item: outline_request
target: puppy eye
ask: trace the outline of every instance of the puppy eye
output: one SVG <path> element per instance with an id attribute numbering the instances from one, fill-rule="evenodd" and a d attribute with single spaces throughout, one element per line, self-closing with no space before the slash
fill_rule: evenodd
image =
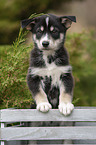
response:
<path id="1" fill-rule="evenodd" d="M 58 33 L 60 31 L 56 28 L 55 28 L 50 32 L 54 33 Z"/>
<path id="2" fill-rule="evenodd" d="M 36 33 L 42 33 L 44 30 L 42 28 L 38 28 L 36 31 Z"/>
<path id="3" fill-rule="evenodd" d="M 42 33 L 43 32 L 39 29 L 38 28 L 36 32 L 38 33 Z"/>
<path id="4" fill-rule="evenodd" d="M 52 32 L 53 33 L 59 32 L 58 31 L 54 29 Z"/>

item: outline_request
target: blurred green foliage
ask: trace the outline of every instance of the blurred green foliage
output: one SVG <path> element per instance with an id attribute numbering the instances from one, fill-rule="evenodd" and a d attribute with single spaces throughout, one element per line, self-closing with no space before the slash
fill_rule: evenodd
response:
<path id="1" fill-rule="evenodd" d="M 0 55 L 2 56 L 0 59 L 0 68 L 1 73 L 0 84 L 1 82 L 0 89 L 0 108 L 8 108 L 12 107 L 23 108 L 30 108 L 30 104 L 33 102 L 32 97 L 26 83 L 26 77 L 27 71 L 29 64 L 29 53 L 33 47 L 33 43 L 32 43 L 28 46 L 29 45 L 25 43 L 25 37 L 28 32 L 21 29 L 20 30 L 19 35 L 13 45 L 5 46 L 0 46 Z M 73 75 L 75 80 L 74 97 L 73 101 L 75 105 L 76 106 L 80 105 L 81 106 L 96 106 L 96 101 L 95 97 L 96 91 L 96 41 L 94 38 L 94 33 L 92 30 L 90 33 L 86 32 L 79 33 L 79 34 L 75 33 L 71 34 L 67 34 L 66 42 L 65 45 L 70 55 L 70 62 L 73 67 Z"/>
<path id="2" fill-rule="evenodd" d="M 93 31 L 89 32 L 91 33 L 87 32 L 83 32 L 78 34 L 75 33 L 71 35 L 67 35 L 67 38 L 66 45 L 69 50 L 71 63 L 73 67 L 73 74 L 75 78 L 75 84 L 74 95 L 74 99 L 79 98 L 79 100 L 77 104 L 75 105 L 86 106 L 96 106 L 96 99 L 95 95 L 96 91 L 96 39 L 94 39 L 95 32 Z"/>

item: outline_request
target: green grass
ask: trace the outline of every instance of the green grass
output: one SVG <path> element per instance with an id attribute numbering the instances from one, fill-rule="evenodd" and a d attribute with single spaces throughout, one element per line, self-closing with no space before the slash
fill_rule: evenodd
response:
<path id="1" fill-rule="evenodd" d="M 0 57 L 1 55 L 0 62 L 0 70 L 1 74 L 0 81 L 1 85 L 0 86 L 0 108 L 11 108 L 15 107 L 20 108 L 30 108 L 30 106 L 33 101 L 31 93 L 30 93 L 26 82 L 26 78 L 27 70 L 29 66 L 29 53 L 33 47 L 33 43 L 28 46 L 25 42 L 25 37 L 27 33 L 28 32 L 23 32 L 21 28 L 19 34 L 19 35 L 13 45 L 1 46 L 0 47 Z M 76 107 L 77 105 L 84 106 L 96 106 L 96 95 L 95 97 L 96 91 L 96 45 L 96 41 L 94 38 L 94 33 L 92 32 L 89 33 L 84 32 L 77 34 L 78 33 L 68 34 L 67 36 L 65 45 L 70 55 L 70 62 L 73 67 L 73 75 L 75 80 L 74 97 L 73 101 Z"/>

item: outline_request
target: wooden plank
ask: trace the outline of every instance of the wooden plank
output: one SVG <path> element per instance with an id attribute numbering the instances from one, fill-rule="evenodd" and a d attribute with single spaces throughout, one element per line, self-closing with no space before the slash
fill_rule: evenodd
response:
<path id="1" fill-rule="evenodd" d="M 49 112 L 45 113 L 40 112 L 35 109 L 3 109 L 5 110 L 1 110 L 1 122 L 13 122 L 28 121 L 96 121 L 96 109 L 74 109 L 72 113 L 68 116 L 65 116 L 60 113 L 58 109 L 51 109 Z"/>
<path id="2" fill-rule="evenodd" d="M 0 111 L 0 121 L 1 119 L 1 109 Z"/>
<path id="3" fill-rule="evenodd" d="M 75 140 L 79 139 L 86 140 L 96 140 L 96 126 L 94 127 L 53 127 L 55 128 L 51 127 L 24 127 L 26 128 L 22 127 L 21 128 L 19 127 L 14 127 L 14 128 L 12 127 L 1 129 L 1 140 L 60 140 L 65 139 L 72 140 L 70 139 Z"/>

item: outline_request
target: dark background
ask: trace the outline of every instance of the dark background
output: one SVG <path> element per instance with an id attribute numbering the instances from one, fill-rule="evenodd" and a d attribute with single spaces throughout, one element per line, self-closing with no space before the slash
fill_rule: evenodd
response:
<path id="1" fill-rule="evenodd" d="M 70 31 L 75 32 L 81 32 L 83 28 L 84 29 L 96 28 L 96 7 L 95 9 L 96 4 L 96 0 L 58 0 L 0 0 L 0 44 L 11 44 L 15 38 L 16 38 L 20 28 L 20 21 L 27 18 L 33 13 L 42 13 L 40 12 L 47 13 L 53 13 L 59 15 L 75 15 L 77 18 L 77 24 L 72 27 L 72 29 L 70 29 Z"/>

